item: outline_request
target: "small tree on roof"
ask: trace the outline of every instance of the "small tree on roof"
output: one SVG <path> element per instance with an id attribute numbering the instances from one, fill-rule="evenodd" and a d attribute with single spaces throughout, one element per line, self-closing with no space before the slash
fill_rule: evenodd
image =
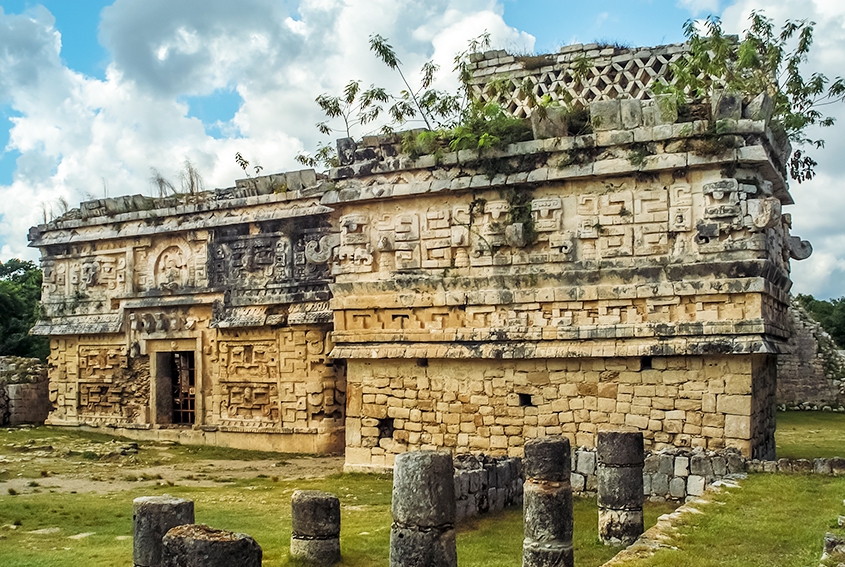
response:
<path id="1" fill-rule="evenodd" d="M 831 82 L 823 73 L 813 73 L 806 78 L 801 71 L 813 43 L 814 22 L 805 20 L 787 20 L 778 33 L 772 20 L 755 11 L 750 14 L 750 25 L 739 40 L 723 32 L 720 19 L 712 16 L 703 21 L 703 34 L 697 21 L 689 20 L 684 24 L 684 33 L 689 42 L 689 54 L 672 64 L 672 82 L 659 90 L 676 94 L 680 98 L 707 98 L 714 88 L 724 88 L 752 97 L 766 91 L 772 98 L 774 124 L 780 127 L 790 141 L 800 146 L 824 147 L 824 140 L 809 138 L 805 131 L 811 126 L 830 127 L 836 122 L 833 117 L 824 115 L 820 108 L 826 105 L 845 101 L 845 80 L 839 76 Z M 799 148 L 793 151 L 789 164 L 789 175 L 799 183 L 814 177 L 817 163 Z"/>

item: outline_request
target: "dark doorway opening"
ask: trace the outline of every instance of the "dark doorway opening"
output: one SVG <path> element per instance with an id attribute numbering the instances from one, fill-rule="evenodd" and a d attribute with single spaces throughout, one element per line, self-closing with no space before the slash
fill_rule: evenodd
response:
<path id="1" fill-rule="evenodd" d="M 196 398 L 194 352 L 173 352 L 170 357 L 171 394 L 172 400 L 171 424 L 193 425 L 195 421 L 195 404 Z"/>

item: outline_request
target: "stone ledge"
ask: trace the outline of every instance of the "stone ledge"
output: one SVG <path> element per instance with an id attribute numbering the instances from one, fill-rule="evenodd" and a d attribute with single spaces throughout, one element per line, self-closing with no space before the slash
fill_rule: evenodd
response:
<path id="1" fill-rule="evenodd" d="M 671 338 L 656 344 L 652 341 L 628 344 L 625 340 L 606 340 L 598 339 L 586 344 L 579 340 L 568 343 L 559 341 L 500 343 L 431 343 L 419 342 L 414 344 L 392 343 L 367 343 L 362 345 L 338 344 L 330 354 L 331 358 L 362 359 L 380 359 L 471 358 L 496 359 L 570 358 L 672 356 L 715 354 L 780 354 L 780 346 L 758 336 L 743 337 L 716 337 L 712 341 L 689 338 Z"/>

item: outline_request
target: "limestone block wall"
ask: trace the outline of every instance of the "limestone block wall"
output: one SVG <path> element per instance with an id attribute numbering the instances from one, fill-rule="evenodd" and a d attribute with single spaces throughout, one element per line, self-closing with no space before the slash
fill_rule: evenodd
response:
<path id="1" fill-rule="evenodd" d="M 511 506 L 522 506 L 522 499 L 524 479 L 521 458 L 494 458 L 484 455 L 463 454 L 456 457 L 455 462 L 454 484 L 456 503 L 456 520 L 459 521 L 465 518 L 496 511 Z"/>
<path id="2" fill-rule="evenodd" d="M 790 306 L 790 320 L 792 332 L 788 345 L 788 352 L 778 358 L 778 370 L 777 395 L 778 403 L 790 407 L 815 408 L 820 409 L 826 406 L 836 408 L 845 404 L 845 358 L 838 350 L 832 339 L 801 305 L 793 300 Z"/>
<path id="3" fill-rule="evenodd" d="M 719 451 L 710 451 L 670 448 L 646 454 L 643 472 L 643 484 L 645 496 L 652 500 L 682 500 L 687 497 L 701 496 L 709 483 L 731 475 L 745 473 L 749 462 L 740 452 L 734 449 L 727 449 Z M 596 449 L 580 447 L 572 452 L 571 482 L 574 493 L 594 493 L 596 489 Z"/>
<path id="4" fill-rule="evenodd" d="M 596 432 L 603 428 L 643 431 L 646 447 L 653 451 L 675 446 L 716 450 L 734 447 L 747 456 L 773 456 L 774 397 L 771 388 L 763 386 L 772 376 L 758 373 L 774 368 L 769 356 L 723 356 L 540 360 L 498 360 L 494 366 L 487 360 L 429 359 L 425 360 L 349 361 L 346 439 L 346 460 L 349 471 L 392 466 L 395 455 L 408 450 L 450 449 L 458 453 L 476 452 L 520 457 L 525 439 L 553 435 L 566 435 L 575 446 L 595 447 Z"/>
<path id="5" fill-rule="evenodd" d="M 348 359 L 347 467 L 389 467 L 399 451 L 444 447 L 517 456 L 525 439 L 548 434 L 568 434 L 574 445 L 593 446 L 598 428 L 627 428 L 644 432 L 648 447 L 736 448 L 749 457 L 769 458 L 773 455 L 775 360 L 788 335 L 789 260 L 807 257 L 810 245 L 789 234 L 791 219 L 780 207 L 792 203 L 782 173 L 787 148 L 772 135 L 763 116 L 754 115 L 752 103 L 734 97 L 713 115 L 731 134 L 725 145 L 714 150 L 707 138 L 710 120 L 681 119 L 673 100 L 599 100 L 588 105 L 595 134 L 532 140 L 489 152 L 465 151 L 413 158 L 399 154 L 397 139 L 367 138 L 350 163 L 331 172 L 337 188 L 322 199 L 338 213 L 340 232 L 320 242 L 332 255 L 335 357 Z"/>
<path id="6" fill-rule="evenodd" d="M 23 423 L 32 423 L 39 424 L 44 422 L 50 409 L 50 404 L 48 398 L 48 387 L 47 370 L 38 359 L 33 359 L 17 357 L 0 357 L 0 425 L 15 425 Z"/>

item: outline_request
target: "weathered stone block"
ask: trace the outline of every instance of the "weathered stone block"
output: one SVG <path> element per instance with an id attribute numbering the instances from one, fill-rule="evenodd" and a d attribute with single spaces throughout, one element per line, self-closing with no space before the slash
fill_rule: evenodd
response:
<path id="1" fill-rule="evenodd" d="M 248 535 L 219 530 L 203 525 L 190 524 L 171 528 L 162 540 L 162 567 L 230 567 L 234 565 L 241 567 L 261 567 L 262 559 L 262 548 Z"/>
<path id="2" fill-rule="evenodd" d="M 457 567 L 456 537 L 454 529 L 421 531 L 413 528 L 399 527 L 395 526 L 391 529 L 390 542 L 390 556 L 389 563 L 390 567 Z"/>
<path id="3" fill-rule="evenodd" d="M 668 495 L 670 490 L 669 483 L 669 475 L 664 473 L 657 473 L 652 475 L 651 486 L 651 494 L 661 496 Z"/>
<path id="4" fill-rule="evenodd" d="M 669 493 L 672 498 L 682 498 L 686 496 L 686 478 L 676 477 L 670 480 L 669 485 Z"/>
<path id="5" fill-rule="evenodd" d="M 730 414 L 742 416 L 751 416 L 751 396 L 731 395 L 724 394 L 717 396 L 717 408 L 720 413 Z"/>
<path id="6" fill-rule="evenodd" d="M 640 100 L 634 99 L 623 99 L 621 102 L 621 117 L 622 127 L 626 129 L 632 129 L 640 127 L 643 122 L 642 104 Z"/>
<path id="7" fill-rule="evenodd" d="M 739 120 L 742 116 L 742 95 L 738 93 L 734 92 L 719 90 L 714 90 L 711 96 L 711 114 L 712 120 L 716 121 L 728 119 L 733 120 Z"/>
<path id="8" fill-rule="evenodd" d="M 416 451 L 397 455 L 394 471 L 393 490 L 391 505 L 394 522 L 426 528 L 453 524 L 454 520 L 454 491 L 452 458 L 450 453 L 428 451 Z"/>
<path id="9" fill-rule="evenodd" d="M 679 456 L 675 458 L 674 465 L 674 469 L 673 474 L 677 477 L 685 477 L 689 475 L 689 457 Z"/>
<path id="10" fill-rule="evenodd" d="M 619 100 L 604 100 L 590 103 L 590 114 L 591 124 L 595 132 L 603 131 L 616 130 L 622 129 L 621 105 Z"/>
<path id="11" fill-rule="evenodd" d="M 586 476 L 590 475 L 595 473 L 596 461 L 596 456 L 595 452 L 589 451 L 579 451 L 577 454 L 577 466 L 576 471 Z"/>
<path id="12" fill-rule="evenodd" d="M 704 476 L 694 475 L 690 475 L 687 479 L 687 493 L 691 496 L 700 496 L 703 494 L 706 487 L 706 480 Z"/>
<path id="13" fill-rule="evenodd" d="M 599 466 L 596 473 L 599 488 L 598 501 L 600 508 L 627 509 L 642 507 L 644 490 L 643 485 L 642 470 L 637 467 L 614 468 Z"/>
<path id="14" fill-rule="evenodd" d="M 760 120 L 766 122 L 770 120 L 773 108 L 773 101 L 769 94 L 765 92 L 762 92 L 751 100 L 743 109 L 743 117 L 752 120 Z"/>
<path id="15" fill-rule="evenodd" d="M 676 98 L 672 95 L 656 95 L 653 97 L 654 111 L 653 118 L 655 126 L 674 124 L 678 119 L 678 108 Z"/>
<path id="16" fill-rule="evenodd" d="M 525 443 L 524 472 L 526 478 L 538 478 L 551 481 L 560 482 L 568 481 L 570 474 L 570 451 L 569 440 L 565 438 L 542 438 L 531 440 Z"/>
<path id="17" fill-rule="evenodd" d="M 643 513 L 642 509 L 631 510 L 599 509 L 599 529 L 601 537 L 605 545 L 631 545 L 644 530 L 644 526 Z"/>
<path id="18" fill-rule="evenodd" d="M 135 567 L 157 567 L 162 564 L 162 539 L 171 528 L 186 524 L 194 524 L 194 503 L 189 500 L 164 495 L 152 497 L 138 497 L 133 502 L 133 558 Z"/>
<path id="19" fill-rule="evenodd" d="M 743 439 L 751 439 L 751 421 L 749 417 L 741 415 L 725 415 L 725 436 Z"/>

